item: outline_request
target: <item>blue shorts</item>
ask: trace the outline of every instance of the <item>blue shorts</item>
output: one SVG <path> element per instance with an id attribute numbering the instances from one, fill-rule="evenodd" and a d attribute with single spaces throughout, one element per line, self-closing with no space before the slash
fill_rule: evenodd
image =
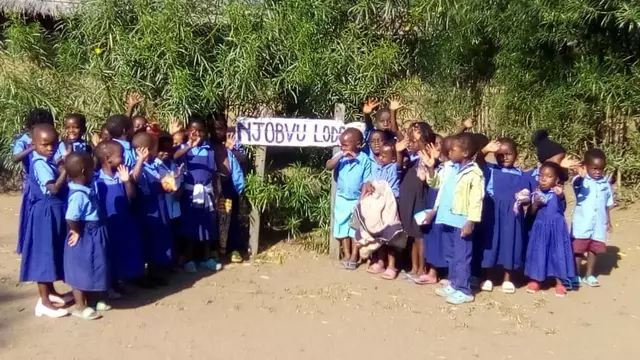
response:
<path id="1" fill-rule="evenodd" d="M 353 200 L 346 199 L 340 196 L 336 196 L 334 206 L 334 218 L 333 235 L 336 239 L 340 239 L 355 236 L 355 230 L 350 227 L 349 223 L 354 211 L 354 209 L 358 201 L 357 199 Z"/>

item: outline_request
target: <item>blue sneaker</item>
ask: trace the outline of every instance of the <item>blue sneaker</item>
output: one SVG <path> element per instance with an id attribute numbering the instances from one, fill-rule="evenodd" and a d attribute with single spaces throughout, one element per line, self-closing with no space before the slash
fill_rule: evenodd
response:
<path id="1" fill-rule="evenodd" d="M 446 285 L 448 286 L 438 288 L 435 290 L 435 294 L 438 296 L 442 297 L 446 297 L 445 298 L 455 293 L 456 291 L 454 288 L 449 285 Z"/>
<path id="2" fill-rule="evenodd" d="M 207 261 L 199 263 L 199 266 L 203 268 L 207 269 L 211 271 L 218 271 L 222 269 L 222 264 L 218 263 L 214 260 L 212 259 L 207 260 Z"/>
<path id="3" fill-rule="evenodd" d="M 197 271 L 195 263 L 196 262 L 190 261 L 186 263 L 185 262 L 184 268 L 185 272 L 190 273 L 196 273 Z"/>
<path id="4" fill-rule="evenodd" d="M 583 280 L 579 276 L 575 276 L 575 277 L 570 278 L 571 288 L 573 290 L 578 290 Z"/>
<path id="5" fill-rule="evenodd" d="M 460 305 L 466 303 L 473 302 L 474 300 L 474 296 L 465 294 L 460 291 L 454 291 L 456 292 L 452 294 L 446 298 L 446 302 L 455 305 Z"/>

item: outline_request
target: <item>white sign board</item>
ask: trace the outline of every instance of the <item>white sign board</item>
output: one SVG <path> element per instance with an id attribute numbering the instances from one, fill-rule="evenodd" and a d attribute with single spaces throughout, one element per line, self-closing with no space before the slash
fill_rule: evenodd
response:
<path id="1" fill-rule="evenodd" d="M 246 145 L 284 146 L 295 147 L 329 147 L 339 145 L 339 137 L 345 128 L 345 124 L 337 120 L 315 119 L 277 118 L 250 118 L 242 117 L 237 119 L 236 130 L 236 138 L 239 144 Z"/>

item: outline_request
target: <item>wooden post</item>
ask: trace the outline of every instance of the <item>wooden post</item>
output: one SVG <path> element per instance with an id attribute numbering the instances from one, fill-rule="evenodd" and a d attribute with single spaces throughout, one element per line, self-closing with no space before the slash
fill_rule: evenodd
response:
<path id="1" fill-rule="evenodd" d="M 250 236 L 249 243 L 252 257 L 257 255 L 259 247 L 259 238 L 261 222 L 261 214 L 258 208 L 252 207 L 250 217 Z M 256 173 L 260 178 L 264 178 L 265 167 L 266 159 L 266 146 L 258 146 L 255 150 L 255 159 L 254 164 Z"/>
<path id="2" fill-rule="evenodd" d="M 333 212 L 335 200 L 337 185 L 333 175 L 331 176 L 332 182 L 331 186 L 331 190 L 330 229 L 329 228 L 330 234 L 329 255 L 332 260 L 338 260 L 340 256 L 340 243 L 335 239 L 333 235 L 334 221 L 334 216 Z M 336 104 L 334 110 L 334 119 L 337 121 L 344 122 L 345 114 L 345 104 Z M 339 151 L 339 147 L 335 146 L 333 149 L 332 154 L 335 155 Z"/>

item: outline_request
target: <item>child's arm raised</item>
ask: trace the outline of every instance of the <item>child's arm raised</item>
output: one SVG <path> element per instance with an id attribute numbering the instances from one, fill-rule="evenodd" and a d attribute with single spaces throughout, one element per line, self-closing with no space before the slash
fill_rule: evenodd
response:
<path id="1" fill-rule="evenodd" d="M 131 173 L 134 182 L 138 182 L 141 177 L 142 173 L 142 167 L 145 161 L 147 160 L 149 152 L 147 148 L 138 148 L 137 147 L 136 152 L 138 156 L 137 161 L 134 168 Z"/>
<path id="2" fill-rule="evenodd" d="M 379 106 L 380 102 L 379 100 L 375 99 L 368 99 L 363 106 L 363 114 L 365 125 L 365 129 L 373 129 L 374 127 L 373 121 L 371 117 L 371 113 Z"/>
<path id="3" fill-rule="evenodd" d="M 396 116 L 397 114 L 397 110 L 403 106 L 398 98 L 391 98 L 389 103 L 390 117 L 390 121 L 391 129 L 396 135 L 398 141 L 401 141 L 405 136 L 400 132 L 397 124 L 397 120 Z"/>
<path id="4" fill-rule="evenodd" d="M 138 105 L 142 100 L 142 96 L 137 92 L 132 92 L 127 96 L 126 101 L 126 113 L 127 117 L 131 118 L 133 114 L 136 105 Z"/>
<path id="5" fill-rule="evenodd" d="M 403 137 L 403 139 L 398 141 L 395 145 L 396 153 L 396 161 L 397 169 L 401 171 L 404 167 L 404 161 L 405 157 L 404 153 L 408 145 L 408 139 L 407 137 Z"/>
<path id="6" fill-rule="evenodd" d="M 65 185 L 66 187 L 66 169 L 63 168 L 55 182 L 51 182 L 45 185 L 47 189 L 51 194 L 56 195 Z"/>
<path id="7" fill-rule="evenodd" d="M 20 162 L 30 154 L 34 149 L 33 144 L 29 144 L 25 149 L 20 151 L 18 147 L 17 143 L 15 147 L 14 145 L 13 157 L 12 155 L 12 160 L 15 164 Z"/>
<path id="8" fill-rule="evenodd" d="M 472 117 L 468 117 L 462 121 L 458 129 L 454 132 L 453 136 L 461 134 L 468 130 L 472 128 L 474 124 L 473 122 L 473 118 Z"/>
<path id="9" fill-rule="evenodd" d="M 326 169 L 329 170 L 334 170 L 337 166 L 342 158 L 349 155 L 350 155 L 354 157 L 356 155 L 349 151 L 345 151 L 347 152 L 340 152 L 334 156 L 326 162 Z"/>
<path id="10" fill-rule="evenodd" d="M 127 197 L 130 200 L 134 199 L 136 195 L 135 186 L 131 180 L 131 177 L 128 170 L 124 165 L 120 165 L 117 170 L 120 181 L 124 184 Z"/>

